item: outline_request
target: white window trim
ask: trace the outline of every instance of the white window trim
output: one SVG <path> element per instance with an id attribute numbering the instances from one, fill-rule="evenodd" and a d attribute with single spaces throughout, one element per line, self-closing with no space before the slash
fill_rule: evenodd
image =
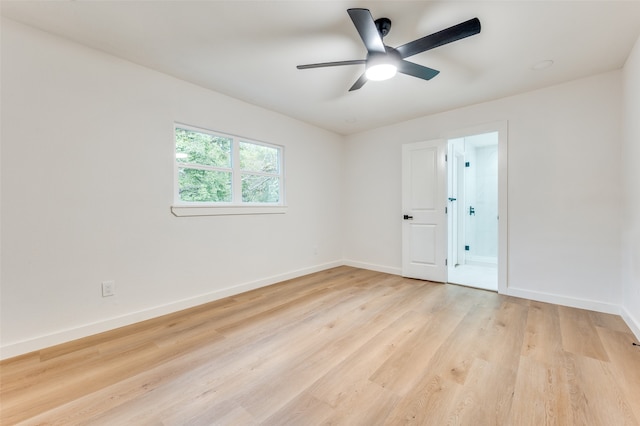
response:
<path id="1" fill-rule="evenodd" d="M 177 217 L 219 216 L 232 215 L 254 215 L 277 214 L 285 214 L 287 211 L 287 206 L 281 205 L 274 205 L 258 206 L 254 205 L 240 206 L 231 206 L 189 205 L 172 205 L 171 210 L 172 214 Z"/>
<path id="2" fill-rule="evenodd" d="M 174 127 L 173 146 L 174 180 L 174 202 L 171 208 L 172 214 L 177 217 L 221 216 L 232 215 L 250 215 L 283 214 L 287 212 L 285 193 L 285 171 L 283 162 L 285 147 L 280 145 L 264 142 L 226 133 L 175 122 Z M 281 202 L 276 204 L 268 203 L 243 203 L 241 191 L 233 191 L 232 202 L 226 203 L 185 202 L 179 199 L 178 172 L 180 165 L 175 158 L 175 131 L 177 127 L 198 132 L 205 132 L 233 139 L 232 150 L 232 161 L 239 158 L 239 148 L 240 142 L 247 142 L 276 148 L 280 151 L 278 167 L 280 171 L 280 194 Z M 233 188 L 241 187 L 241 173 L 233 173 Z M 247 172 L 247 174 L 261 175 L 261 172 Z"/>

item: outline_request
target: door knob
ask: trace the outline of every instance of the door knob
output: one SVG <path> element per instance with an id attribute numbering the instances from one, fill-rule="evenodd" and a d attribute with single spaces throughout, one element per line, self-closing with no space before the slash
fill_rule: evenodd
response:
<path id="1" fill-rule="evenodd" d="M 404 220 L 412 220 L 413 218 L 414 217 L 406 214 L 403 217 Z"/>
<path id="2" fill-rule="evenodd" d="M 470 216 L 475 215 L 475 208 L 471 206 L 469 208 L 469 214 Z"/>

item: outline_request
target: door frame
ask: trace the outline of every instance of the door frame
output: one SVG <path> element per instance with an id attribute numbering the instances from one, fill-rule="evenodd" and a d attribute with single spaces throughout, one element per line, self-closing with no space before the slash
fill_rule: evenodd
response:
<path id="1" fill-rule="evenodd" d="M 447 140 L 494 132 L 498 132 L 498 215 L 499 219 L 498 226 L 498 293 L 502 294 L 506 294 L 508 289 L 508 243 L 509 239 L 508 234 L 508 126 L 508 120 L 502 120 L 463 128 L 444 133 L 444 136 Z"/>

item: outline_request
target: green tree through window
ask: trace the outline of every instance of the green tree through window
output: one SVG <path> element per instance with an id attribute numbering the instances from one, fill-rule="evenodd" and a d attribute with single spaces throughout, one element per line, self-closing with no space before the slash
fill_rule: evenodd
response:
<path id="1" fill-rule="evenodd" d="M 282 147 L 245 140 L 239 141 L 236 137 L 216 134 L 205 130 L 176 126 L 175 131 L 178 199 L 183 202 L 242 204 L 282 204 Z"/>
<path id="2" fill-rule="evenodd" d="M 279 150 L 275 148 L 243 141 L 240 144 L 240 168 L 242 171 L 242 202 L 275 203 L 279 202 L 279 195 L 280 181 L 278 176 L 279 172 Z"/>

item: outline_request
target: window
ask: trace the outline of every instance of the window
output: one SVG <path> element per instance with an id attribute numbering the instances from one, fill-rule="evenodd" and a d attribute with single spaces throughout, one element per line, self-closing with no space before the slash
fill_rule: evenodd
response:
<path id="1" fill-rule="evenodd" d="M 175 128 L 176 192 L 175 199 L 178 207 L 240 207 L 263 206 L 284 206 L 283 150 L 281 146 L 259 142 L 202 129 L 177 124 Z M 210 214 L 233 214 L 234 211 L 226 209 L 224 213 L 217 211 Z M 237 211 L 234 213 L 243 213 L 247 211 Z"/>

